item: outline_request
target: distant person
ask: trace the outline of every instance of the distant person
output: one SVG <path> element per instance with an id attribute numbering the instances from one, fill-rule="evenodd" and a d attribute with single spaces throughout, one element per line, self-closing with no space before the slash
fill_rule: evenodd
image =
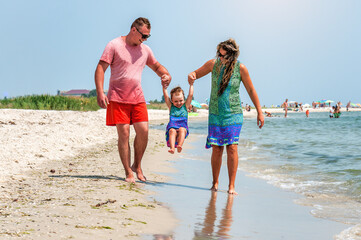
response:
<path id="1" fill-rule="evenodd" d="M 286 99 L 284 103 L 282 105 L 284 109 L 285 113 L 284 117 L 286 118 L 287 117 L 288 105 L 288 99 Z"/>
<path id="2" fill-rule="evenodd" d="M 339 102 L 337 102 L 337 106 L 340 111 L 342 104 L 339 100 Z"/>
<path id="3" fill-rule="evenodd" d="M 349 109 L 351 105 L 351 101 L 349 101 L 346 106 L 346 111 L 349 111 Z"/>
<path id="4" fill-rule="evenodd" d="M 309 115 L 309 109 L 307 109 L 306 112 L 306 116 L 308 119 Z"/>
<path id="5" fill-rule="evenodd" d="M 164 86 L 163 88 L 164 100 L 168 107 L 170 112 L 170 117 L 169 122 L 166 128 L 166 136 L 167 146 L 171 148 L 167 151 L 174 155 L 176 147 L 179 154 L 182 150 L 183 142 L 187 137 L 189 133 L 188 124 L 188 110 L 191 106 L 191 103 L 193 95 L 193 83 L 190 84 L 189 93 L 187 99 L 185 100 L 184 92 L 181 87 L 177 87 L 172 89 L 170 93 L 170 99 L 167 90 Z"/>
<path id="6" fill-rule="evenodd" d="M 334 116 L 335 107 L 333 105 L 330 109 L 329 113 L 329 117 L 331 118 L 335 117 Z"/>
<path id="7" fill-rule="evenodd" d="M 188 80 L 190 84 L 209 73 L 212 73 L 211 94 L 209 107 L 208 130 L 208 135 L 206 143 L 206 148 L 212 148 L 211 164 L 212 166 L 213 180 L 211 190 L 218 191 L 218 180 L 222 163 L 222 155 L 225 146 L 227 153 L 227 162 L 229 179 L 228 194 L 237 194 L 235 190 L 235 182 L 238 165 L 238 147 L 239 137 L 243 121 L 243 115 L 239 93 L 240 84 L 242 81 L 257 111 L 257 123 L 260 129 L 264 124 L 264 118 L 258 97 L 246 67 L 237 60 L 239 53 L 239 48 L 235 40 L 230 39 L 218 44 L 216 55 L 216 59 L 212 59 L 208 61 L 201 67 L 188 75 Z"/>
<path id="8" fill-rule="evenodd" d="M 341 115 L 341 113 L 339 105 L 336 105 L 333 113 L 334 117 L 335 118 L 339 118 Z"/>
<path id="9" fill-rule="evenodd" d="M 265 112 L 266 116 L 268 117 L 272 117 L 272 114 L 270 112 L 266 111 Z"/>
<path id="10" fill-rule="evenodd" d="M 133 23 L 128 34 L 114 39 L 107 44 L 98 64 L 95 73 L 95 82 L 97 93 L 97 100 L 100 107 L 107 109 L 106 121 L 106 125 L 111 126 L 116 126 L 118 135 L 118 147 L 119 153 L 125 172 L 126 177 L 125 181 L 133 183 L 135 182 L 133 171 L 137 174 L 137 178 L 141 181 L 146 181 L 141 168 L 141 161 L 148 142 L 148 114 L 146 104 L 141 85 L 141 77 L 145 64 L 149 67 L 161 78 L 161 82 L 163 86 L 167 87 L 171 81 L 171 77 L 167 69 L 158 62 L 149 47 L 143 43 L 150 37 L 151 26 L 149 20 L 145 18 L 138 18 Z M 134 140 L 134 162 L 131 166 L 129 137 L 130 133 L 130 125 L 133 125 L 136 134 Z M 105 95 L 103 90 L 104 80 L 104 74 L 110 64 L 111 69 L 108 96 Z"/>
<path id="11" fill-rule="evenodd" d="M 299 102 L 300 111 L 303 111 L 302 101 L 300 104 Z"/>

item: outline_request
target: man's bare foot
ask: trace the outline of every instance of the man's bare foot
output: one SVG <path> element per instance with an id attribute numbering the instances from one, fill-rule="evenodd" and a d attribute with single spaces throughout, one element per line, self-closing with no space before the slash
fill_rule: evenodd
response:
<path id="1" fill-rule="evenodd" d="M 143 174 L 141 169 L 140 168 L 136 169 L 136 168 L 132 166 L 132 168 L 131 166 L 132 171 L 136 173 L 138 179 L 141 181 L 145 182 L 146 180 L 146 178 Z"/>
<path id="2" fill-rule="evenodd" d="M 175 149 L 169 149 L 168 151 L 169 153 L 174 154 L 175 153 Z"/>
<path id="3" fill-rule="evenodd" d="M 178 145 L 177 148 L 178 153 L 180 153 L 182 150 L 182 146 Z"/>
<path id="4" fill-rule="evenodd" d="M 134 174 L 129 174 L 128 176 L 127 174 L 125 181 L 129 183 L 135 183 L 135 179 L 133 175 Z"/>

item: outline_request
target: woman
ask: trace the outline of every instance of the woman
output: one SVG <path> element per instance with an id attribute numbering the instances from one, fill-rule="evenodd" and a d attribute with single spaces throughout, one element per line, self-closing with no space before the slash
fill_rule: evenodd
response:
<path id="1" fill-rule="evenodd" d="M 227 161 L 229 180 L 229 185 L 228 194 L 237 194 L 235 191 L 235 181 L 238 165 L 238 146 L 239 136 L 243 121 L 243 113 L 239 93 L 240 82 L 242 81 L 257 111 L 257 123 L 260 129 L 264 123 L 264 118 L 259 100 L 255 89 L 250 78 L 247 68 L 237 60 L 239 53 L 239 48 L 234 39 L 230 39 L 217 45 L 217 58 L 208 61 L 201 67 L 188 75 L 188 80 L 190 84 L 196 80 L 212 72 L 212 84 L 210 102 L 209 106 L 208 133 L 206 148 L 212 147 L 212 152 L 211 163 L 212 167 L 213 181 L 211 190 L 217 191 L 218 187 L 218 179 L 222 163 L 222 155 L 225 145 L 227 153 Z"/>

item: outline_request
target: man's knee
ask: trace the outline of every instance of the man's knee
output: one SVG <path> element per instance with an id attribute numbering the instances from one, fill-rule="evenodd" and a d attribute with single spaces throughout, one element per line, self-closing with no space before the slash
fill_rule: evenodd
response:
<path id="1" fill-rule="evenodd" d="M 119 140 L 128 140 L 130 135 L 130 132 L 129 125 L 117 125 L 117 129 L 118 137 Z"/>
<path id="2" fill-rule="evenodd" d="M 133 124 L 134 128 L 134 129 L 137 135 L 138 134 L 144 136 L 148 136 L 149 131 L 148 122 L 138 122 L 140 123 L 135 123 Z"/>

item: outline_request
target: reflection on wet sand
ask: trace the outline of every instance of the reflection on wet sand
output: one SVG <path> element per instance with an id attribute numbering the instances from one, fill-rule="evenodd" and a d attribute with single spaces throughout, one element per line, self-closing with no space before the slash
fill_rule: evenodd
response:
<path id="1" fill-rule="evenodd" d="M 173 240 L 173 237 L 168 235 L 164 235 L 156 234 L 157 235 L 152 235 L 154 236 L 154 240 Z"/>
<path id="2" fill-rule="evenodd" d="M 218 230 L 215 234 L 215 223 L 217 219 L 216 210 L 216 206 L 217 192 L 212 190 L 212 194 L 208 205 L 205 211 L 205 217 L 203 223 L 199 225 L 204 227 L 199 231 L 195 231 L 194 240 L 199 239 L 206 239 L 212 237 L 218 237 L 222 239 L 227 239 L 231 237 L 228 233 L 230 231 L 233 220 L 232 216 L 233 196 L 232 194 L 228 194 L 228 197 L 226 205 L 223 210 L 221 218 L 218 227 L 217 225 Z"/>

